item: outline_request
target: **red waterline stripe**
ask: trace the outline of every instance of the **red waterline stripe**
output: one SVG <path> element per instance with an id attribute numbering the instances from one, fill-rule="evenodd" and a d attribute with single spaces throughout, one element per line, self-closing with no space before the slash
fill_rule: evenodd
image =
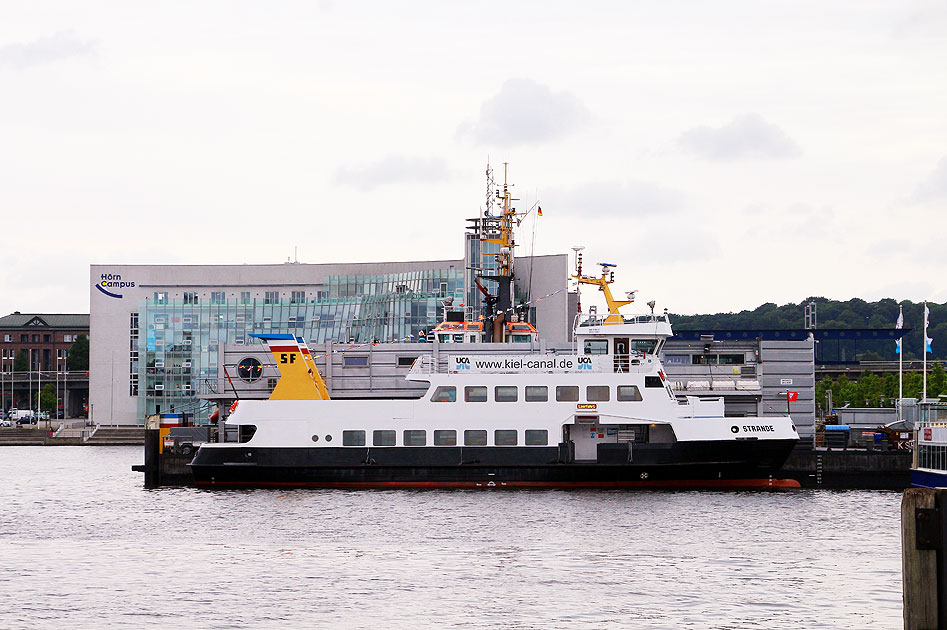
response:
<path id="1" fill-rule="evenodd" d="M 560 482 L 516 481 L 482 482 L 466 481 L 446 482 L 276 482 L 240 482 L 230 481 L 208 482 L 197 482 L 198 486 L 206 487 L 223 486 L 351 488 L 553 488 L 558 489 L 581 488 L 801 488 L 801 484 L 793 479 L 741 479 L 739 480 L 666 480 L 644 481 Z"/>

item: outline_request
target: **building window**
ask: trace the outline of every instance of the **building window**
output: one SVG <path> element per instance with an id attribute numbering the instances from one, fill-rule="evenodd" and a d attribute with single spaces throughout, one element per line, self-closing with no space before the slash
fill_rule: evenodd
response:
<path id="1" fill-rule="evenodd" d="M 366 434 L 364 430 L 344 430 L 342 433 L 342 438 L 343 446 L 364 446 L 366 442 Z"/>
<path id="2" fill-rule="evenodd" d="M 46 343 L 51 343 L 52 339 L 52 336 L 49 334 L 44 334 L 43 337 L 43 342 Z"/>
<path id="3" fill-rule="evenodd" d="M 32 334 L 32 342 L 37 343 L 39 343 L 40 339 L 40 335 L 38 334 Z"/>
<path id="4" fill-rule="evenodd" d="M 5 334 L 4 337 L 4 342 L 11 343 L 12 341 L 12 335 L 8 334 Z"/>
<path id="5" fill-rule="evenodd" d="M 487 402 L 487 386 L 465 386 L 465 402 Z"/>
<path id="6" fill-rule="evenodd" d="M 431 398 L 431 401 L 436 402 L 456 402 L 456 388 L 453 386 L 445 386 L 438 386 Z"/>
<path id="7" fill-rule="evenodd" d="M 395 446 L 396 442 L 396 430 L 373 430 L 373 446 Z"/>
<path id="8" fill-rule="evenodd" d="M 355 356 L 343 355 L 343 367 L 367 367 L 369 363 L 369 358 L 365 355 L 353 355 Z"/>
<path id="9" fill-rule="evenodd" d="M 548 390 L 547 386 L 526 386 L 525 399 L 528 402 L 544 402 L 548 400 Z"/>
<path id="10" fill-rule="evenodd" d="M 496 386 L 494 396 L 495 402 L 516 402 L 518 398 L 517 387 L 515 386 Z"/>
<path id="11" fill-rule="evenodd" d="M 198 293 L 194 292 L 184 292 L 183 297 L 183 301 L 185 305 L 190 304 L 197 304 L 199 299 Z"/>
<path id="12" fill-rule="evenodd" d="M 525 432 L 525 445 L 547 446 L 548 442 L 548 434 L 547 430 L 533 430 L 527 429 Z"/>
<path id="13" fill-rule="evenodd" d="M 609 401 L 610 396 L 609 394 L 609 386 L 587 386 L 586 400 L 590 402 L 602 402 Z"/>
<path id="14" fill-rule="evenodd" d="M 499 430 L 495 430 L 495 437 L 494 442 L 495 446 L 517 446 L 517 430 Z"/>
<path id="15" fill-rule="evenodd" d="M 291 291 L 291 298 L 290 302 L 293 304 L 301 304 L 305 303 L 306 296 L 304 291 Z"/>
<path id="16" fill-rule="evenodd" d="M 277 304 L 279 301 L 279 292 L 275 291 L 266 291 L 264 295 L 264 304 Z"/>
<path id="17" fill-rule="evenodd" d="M 403 435 L 403 446 L 426 446 L 426 430 L 404 430 Z"/>
<path id="18" fill-rule="evenodd" d="M 254 382 L 262 376 L 263 367 L 260 361 L 253 357 L 246 357 L 239 362 L 237 368 L 237 372 L 240 379 L 248 383 Z"/>
<path id="19" fill-rule="evenodd" d="M 464 446 L 486 446 L 487 442 L 487 434 L 486 430 L 464 430 Z"/>
<path id="20" fill-rule="evenodd" d="M 159 304 L 163 304 L 168 302 L 168 292 L 154 292 L 154 301 Z"/>
<path id="21" fill-rule="evenodd" d="M 240 294 L 240 299 L 242 304 L 248 304 L 251 300 L 251 295 L 249 291 L 242 291 Z"/>
<path id="22" fill-rule="evenodd" d="M 221 291 L 211 291 L 211 304 L 224 304 L 226 300 L 225 292 Z"/>
<path id="23" fill-rule="evenodd" d="M 642 397 L 637 386 L 631 385 L 618 385 L 617 397 L 618 401 L 642 401 Z"/>
<path id="24" fill-rule="evenodd" d="M 578 386 L 556 386 L 556 400 L 560 402 L 577 402 L 579 398 L 579 390 Z"/>
<path id="25" fill-rule="evenodd" d="M 412 367 L 417 359 L 417 356 L 399 356 L 397 359 L 397 363 L 398 367 Z"/>
<path id="26" fill-rule="evenodd" d="M 434 430 L 434 446 L 456 446 L 456 430 Z"/>

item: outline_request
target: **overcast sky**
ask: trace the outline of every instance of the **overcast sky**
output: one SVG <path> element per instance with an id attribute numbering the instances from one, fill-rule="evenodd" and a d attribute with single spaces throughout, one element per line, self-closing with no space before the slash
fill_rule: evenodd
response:
<path id="1" fill-rule="evenodd" d="M 797 302 L 808 296 L 947 300 L 947 4 L 940 2 L 475 2 L 84 2 L 7 2 L 0 9 L 0 312 L 89 312 L 89 263 L 275 263 L 294 256 L 311 263 L 461 258 L 465 218 L 477 215 L 485 196 L 484 168 L 489 156 L 500 177 L 506 160 L 523 209 L 540 199 L 544 217 L 523 223 L 517 254 L 565 252 L 584 244 L 587 265 L 601 260 L 619 264 L 617 290 L 639 289 L 639 298 L 682 313 L 742 310 L 767 302 Z"/>

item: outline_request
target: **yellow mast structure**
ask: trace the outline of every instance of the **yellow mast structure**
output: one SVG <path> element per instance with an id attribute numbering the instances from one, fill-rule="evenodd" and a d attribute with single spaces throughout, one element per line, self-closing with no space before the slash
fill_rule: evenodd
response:
<path id="1" fill-rule="evenodd" d="M 497 198 L 501 201 L 502 209 L 502 216 L 500 220 L 500 237 L 496 239 L 482 239 L 483 241 L 500 245 L 500 251 L 497 257 L 499 265 L 497 275 L 513 277 L 513 249 L 516 245 L 514 241 L 514 223 L 516 216 L 516 211 L 511 203 L 520 199 L 513 198 L 509 188 L 507 175 L 508 163 L 504 162 L 504 178 L 502 194 L 497 190 Z"/>
<path id="2" fill-rule="evenodd" d="M 581 254 L 578 254 L 577 272 L 573 277 L 580 284 L 587 284 L 597 286 L 603 292 L 609 310 L 609 314 L 605 319 L 604 324 L 608 325 L 625 323 L 619 311 L 620 308 L 629 304 L 633 303 L 633 294 L 629 294 L 632 299 L 624 300 L 618 300 L 614 298 L 609 287 L 614 281 L 614 271 L 609 272 L 609 267 L 614 267 L 615 265 L 607 263 L 600 263 L 602 267 L 602 273 L 600 277 L 582 275 Z"/>

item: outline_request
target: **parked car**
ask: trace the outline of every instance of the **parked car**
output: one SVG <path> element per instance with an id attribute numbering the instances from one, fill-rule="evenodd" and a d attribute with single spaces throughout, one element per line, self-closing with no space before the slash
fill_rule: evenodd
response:
<path id="1" fill-rule="evenodd" d="M 0 427 L 12 427 L 13 425 L 12 421 L 8 419 L 2 419 L 4 420 L 0 420 Z"/>

